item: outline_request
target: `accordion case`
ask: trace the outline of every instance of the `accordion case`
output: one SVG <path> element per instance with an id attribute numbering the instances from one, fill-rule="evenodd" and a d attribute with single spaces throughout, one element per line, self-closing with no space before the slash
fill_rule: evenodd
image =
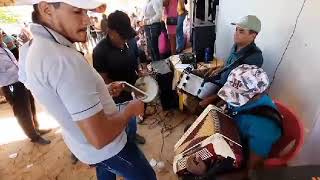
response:
<path id="1" fill-rule="evenodd" d="M 181 138 L 174 146 L 175 154 L 173 165 L 173 169 L 176 174 L 181 175 L 189 174 L 186 168 L 186 163 L 188 158 L 192 155 L 197 155 L 204 161 L 209 161 L 213 163 L 222 161 L 228 158 L 233 160 L 233 167 L 238 169 L 241 165 L 243 157 L 242 154 L 242 147 L 240 143 L 240 139 L 237 127 L 236 126 L 231 118 L 222 112 L 222 110 L 213 105 L 209 105 L 201 114 Z"/>

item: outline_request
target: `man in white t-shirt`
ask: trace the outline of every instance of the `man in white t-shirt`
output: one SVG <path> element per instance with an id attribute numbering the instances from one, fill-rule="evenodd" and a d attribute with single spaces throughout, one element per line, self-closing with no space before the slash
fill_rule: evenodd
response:
<path id="1" fill-rule="evenodd" d="M 77 51 L 72 43 L 77 42 L 85 42 L 87 34 L 86 29 L 90 22 L 86 10 L 101 9 L 102 1 L 94 0 L 89 1 L 83 0 L 62 0 L 58 2 L 50 0 L 39 1 L 34 1 L 32 17 L 34 24 L 30 28 L 33 35 L 33 39 L 31 43 L 27 43 L 29 47 L 23 49 L 28 53 L 20 53 L 26 56 L 20 59 L 23 60 L 24 68 L 20 69 L 20 74 L 25 76 L 26 84 L 40 103 L 45 106 L 48 112 L 53 115 L 61 126 L 64 140 L 66 144 L 73 154 L 82 162 L 96 166 L 97 176 L 98 180 L 115 180 L 117 175 L 122 176 L 129 180 L 156 180 L 155 174 L 145 157 L 134 143 L 127 141 L 125 130 L 128 122 L 132 116 L 137 116 L 143 113 L 143 103 L 138 100 L 134 100 L 129 103 L 123 111 L 117 112 L 116 107 L 103 80 L 100 76 L 86 61 L 82 54 Z"/>

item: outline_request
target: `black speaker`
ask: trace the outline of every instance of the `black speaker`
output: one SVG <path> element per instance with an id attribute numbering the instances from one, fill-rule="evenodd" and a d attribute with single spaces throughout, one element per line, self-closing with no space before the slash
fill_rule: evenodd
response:
<path id="1" fill-rule="evenodd" d="M 199 62 L 204 61 L 205 51 L 206 48 L 211 48 L 211 51 L 214 52 L 214 46 L 216 37 L 215 32 L 215 26 L 214 24 L 210 22 L 205 22 L 207 23 L 196 25 L 194 25 L 192 29 L 192 44 L 193 52 L 195 53 L 197 62 Z"/>

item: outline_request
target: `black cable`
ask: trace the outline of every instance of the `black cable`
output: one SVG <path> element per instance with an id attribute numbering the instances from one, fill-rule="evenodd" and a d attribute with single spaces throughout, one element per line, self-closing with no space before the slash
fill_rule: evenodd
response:
<path id="1" fill-rule="evenodd" d="M 162 156 L 165 143 L 164 131 L 163 133 L 162 131 L 164 130 L 161 130 L 162 142 L 161 148 L 160 151 L 159 159 L 162 161 Z"/>
<path id="2" fill-rule="evenodd" d="M 299 19 L 303 9 L 304 9 L 305 5 L 305 4 L 307 0 L 304 0 L 298 14 L 296 18 L 295 24 L 291 35 L 288 41 L 285 49 L 280 59 L 279 63 L 278 63 L 274 72 L 272 80 L 269 87 L 271 87 L 271 86 L 273 83 L 277 72 L 279 67 L 281 64 L 283 60 L 284 56 L 285 55 L 288 48 L 295 33 L 297 25 Z"/>

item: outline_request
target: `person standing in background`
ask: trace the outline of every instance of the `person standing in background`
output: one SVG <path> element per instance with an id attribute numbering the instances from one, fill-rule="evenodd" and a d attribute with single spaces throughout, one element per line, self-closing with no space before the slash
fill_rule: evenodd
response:
<path id="1" fill-rule="evenodd" d="M 171 55 L 177 54 L 176 53 L 176 36 L 177 20 L 178 16 L 177 9 L 178 1 L 176 0 L 164 0 L 164 5 L 165 9 L 164 13 L 166 17 L 166 21 L 167 29 L 168 34 L 170 43 Z"/>
<path id="2" fill-rule="evenodd" d="M 32 35 L 30 31 L 29 27 L 27 23 L 24 23 L 23 28 L 22 26 L 21 31 L 19 35 L 20 36 L 18 36 L 21 41 L 22 45 L 32 39 Z"/>
<path id="3" fill-rule="evenodd" d="M 2 30 L 0 30 L 2 35 L 3 41 L 4 44 L 5 42 L 6 47 L 12 52 L 16 59 L 17 60 L 19 60 L 19 52 L 18 48 L 20 48 L 16 46 L 15 42 L 14 37 L 11 36 L 7 34 Z"/>
<path id="4" fill-rule="evenodd" d="M 177 10 L 178 16 L 176 32 L 176 38 L 177 46 L 176 51 L 178 54 L 182 52 L 184 50 L 185 46 L 185 41 L 183 27 L 183 23 L 188 12 L 187 11 L 185 8 L 185 1 L 183 0 L 178 0 Z"/>
<path id="5" fill-rule="evenodd" d="M 103 37 L 103 34 L 101 28 L 101 23 L 96 16 L 95 18 L 94 16 L 94 28 L 97 34 L 97 39 L 98 43 Z"/>
<path id="6" fill-rule="evenodd" d="M 108 15 L 104 14 L 103 13 L 102 18 L 100 25 L 101 31 L 103 35 L 103 37 L 105 37 L 107 32 L 108 27 L 107 26 L 108 21 L 107 20 L 107 16 Z"/>
<path id="7" fill-rule="evenodd" d="M 143 23 L 147 39 L 148 48 L 150 49 L 152 61 L 159 61 L 160 59 L 159 49 L 158 45 L 158 41 L 161 31 L 161 23 L 163 7 L 163 0 L 148 0 L 145 6 L 144 11 Z"/>
<path id="8" fill-rule="evenodd" d="M 36 109 L 33 96 L 29 90 L 25 88 L 24 84 L 18 80 L 18 63 L 12 52 L 7 49 L 3 42 L 3 37 L 0 33 L 0 88 L 4 96 L 11 106 L 14 114 L 19 124 L 25 133 L 31 141 L 31 142 L 43 145 L 50 144 L 50 141 L 45 139 L 40 136 L 47 133 L 51 130 L 40 130 L 36 114 Z"/>

